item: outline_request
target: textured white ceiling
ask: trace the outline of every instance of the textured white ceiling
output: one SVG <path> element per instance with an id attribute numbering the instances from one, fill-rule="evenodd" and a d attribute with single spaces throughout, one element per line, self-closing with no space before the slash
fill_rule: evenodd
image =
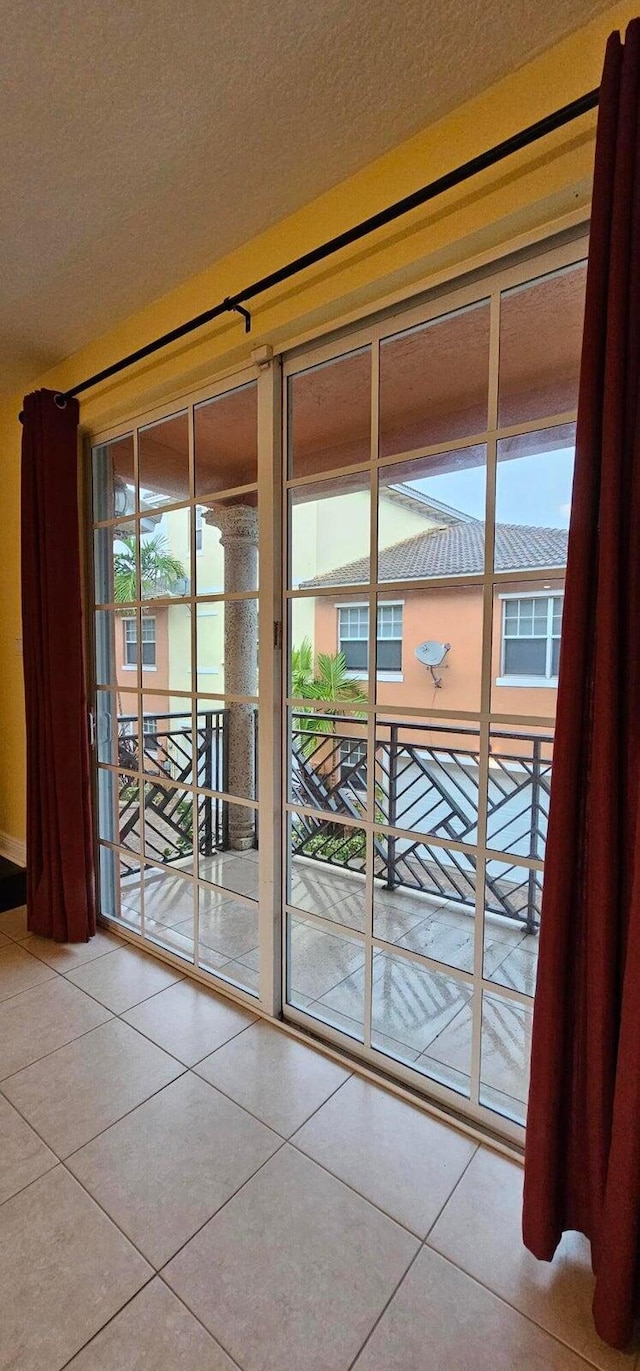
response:
<path id="1" fill-rule="evenodd" d="M 605 9 L 610 0 L 289 0 L 37 0 L 0 0 L 0 389 L 39 372 L 157 296 L 274 223 Z"/>

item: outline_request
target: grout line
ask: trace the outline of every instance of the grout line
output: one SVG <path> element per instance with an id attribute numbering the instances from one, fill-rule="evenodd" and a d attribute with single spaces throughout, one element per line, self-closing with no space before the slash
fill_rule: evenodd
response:
<path id="1" fill-rule="evenodd" d="M 195 1311 L 187 1304 L 186 1300 L 175 1291 L 161 1272 L 157 1272 L 157 1277 L 171 1294 L 179 1301 L 187 1312 L 223 1352 L 232 1364 L 233 1367 L 237 1367 L 239 1371 L 243 1371 L 240 1364 L 223 1343 L 219 1339 L 216 1335 L 212 1334 L 210 1330 Z"/>
<path id="2" fill-rule="evenodd" d="M 66 1368 L 72 1365 L 73 1361 L 107 1328 L 111 1325 L 128 1306 L 157 1278 L 156 1273 L 154 1272 L 108 1319 L 78 1348 L 74 1351 L 69 1359 L 60 1367 L 60 1371 L 65 1371 Z"/>

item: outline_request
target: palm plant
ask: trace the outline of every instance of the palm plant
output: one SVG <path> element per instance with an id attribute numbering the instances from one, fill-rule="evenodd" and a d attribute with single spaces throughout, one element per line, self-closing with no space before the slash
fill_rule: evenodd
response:
<path id="1" fill-rule="evenodd" d="M 161 535 L 140 542 L 141 599 L 149 599 L 173 592 L 179 581 L 187 579 L 182 562 L 167 550 L 166 541 Z M 118 540 L 124 550 L 114 552 L 114 601 L 119 604 L 129 603 L 137 598 L 136 541 L 134 535 L 120 535 Z"/>
<path id="2" fill-rule="evenodd" d="M 299 647 L 292 648 L 291 663 L 291 694 L 298 699 L 314 701 L 315 709 L 296 712 L 296 729 L 314 735 L 321 733 L 329 734 L 335 732 L 335 706 L 341 703 L 352 705 L 366 702 L 366 698 L 357 681 L 349 676 L 344 653 L 319 653 L 315 662 L 311 641 L 305 637 Z M 314 739 L 311 735 L 303 745 L 303 750 L 307 755 L 314 751 Z M 363 717 L 356 710 L 353 717 Z M 323 703 L 328 707 L 322 711 Z"/>

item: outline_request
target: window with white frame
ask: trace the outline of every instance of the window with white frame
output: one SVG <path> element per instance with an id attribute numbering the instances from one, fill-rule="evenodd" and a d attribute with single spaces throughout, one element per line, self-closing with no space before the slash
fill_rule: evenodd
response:
<path id="1" fill-rule="evenodd" d="M 369 609 L 367 605 L 338 606 L 338 635 L 339 649 L 344 655 L 348 671 L 365 672 L 368 667 Z M 402 670 L 403 605 L 399 603 L 379 604 L 377 614 L 377 668 L 379 672 L 391 671 L 397 672 Z"/>
<path id="2" fill-rule="evenodd" d="M 563 594 L 515 596 L 505 597 L 503 601 L 503 620 L 501 678 L 507 683 L 527 685 L 545 681 L 556 682 L 558 675 L 563 600 Z"/>
<path id="3" fill-rule="evenodd" d="M 344 739 L 340 745 L 340 777 L 343 784 L 349 783 L 355 789 L 366 791 L 366 743 L 357 739 L 351 740 Z"/>
<path id="4" fill-rule="evenodd" d="M 142 667 L 156 667 L 156 617 L 149 615 L 144 615 L 141 622 L 142 626 Z M 123 618 L 123 658 L 124 666 L 129 668 L 137 666 L 138 656 L 137 631 L 137 622 L 135 618 Z"/>

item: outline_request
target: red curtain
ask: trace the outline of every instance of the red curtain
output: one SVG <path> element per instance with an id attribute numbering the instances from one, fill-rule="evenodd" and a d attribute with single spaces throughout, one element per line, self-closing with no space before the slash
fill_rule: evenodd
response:
<path id="1" fill-rule="evenodd" d="M 617 32 L 608 43 L 600 95 L 576 447 L 576 459 L 566 585 L 555 748 L 533 1034 L 532 1067 L 525 1159 L 524 1241 L 537 1257 L 550 1261 L 564 1230 L 579 1230 L 590 1239 L 596 1283 L 593 1314 L 599 1335 L 617 1348 L 627 1346 L 640 1305 L 640 259 L 640 20 L 631 22 L 623 45 Z"/>
<path id="2" fill-rule="evenodd" d="M 54 392 L 43 390 L 28 395 L 24 402 L 22 452 L 22 607 L 27 749 L 27 902 L 29 931 L 60 941 L 86 942 L 96 929 L 88 731 L 83 649 L 81 574 L 78 504 L 78 404 L 73 400 L 61 409 L 54 403 Z"/>

